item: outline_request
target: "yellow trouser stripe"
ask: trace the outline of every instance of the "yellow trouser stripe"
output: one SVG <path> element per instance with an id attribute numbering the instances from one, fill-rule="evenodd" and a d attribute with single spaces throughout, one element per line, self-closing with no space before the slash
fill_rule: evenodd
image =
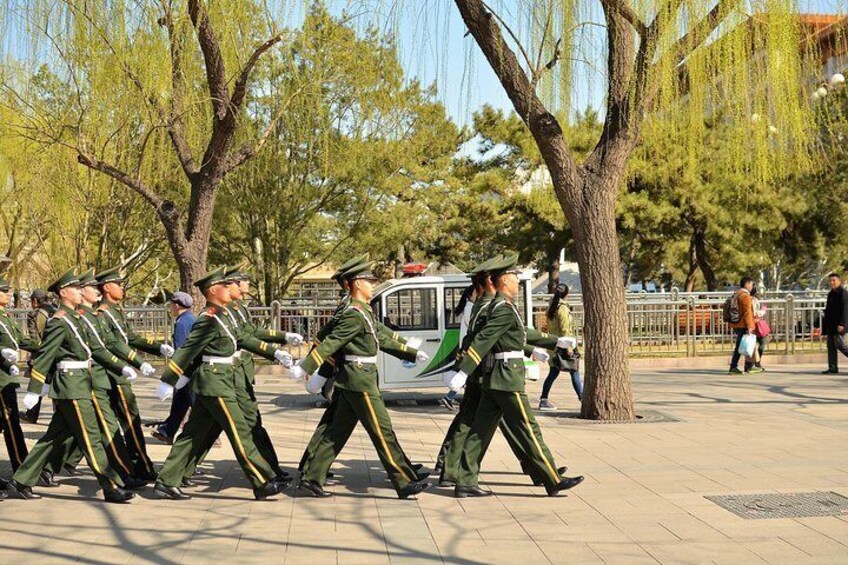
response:
<path id="1" fill-rule="evenodd" d="M 236 446 L 243 459 L 248 467 L 254 474 L 261 483 L 267 482 L 268 479 L 264 477 L 248 458 L 237 429 L 229 411 L 222 397 L 218 397 L 219 403 L 228 421 L 231 428 Z"/>
<path id="2" fill-rule="evenodd" d="M 379 438 L 386 457 L 389 462 L 408 482 L 414 482 L 397 464 L 394 460 L 383 435 L 380 424 L 375 412 L 369 395 L 367 392 L 362 392 L 370 414 L 373 420 L 374 428 Z"/>
<path id="3" fill-rule="evenodd" d="M 467 350 L 468 355 L 470 356 L 475 363 L 475 364 L 479 364 L 481 363 L 481 359 L 479 355 L 473 348 L 474 347 L 469 347 Z"/>
<path id="4" fill-rule="evenodd" d="M 515 396 L 530 436 L 547 468 L 554 482 L 558 483 L 560 479 L 555 469 L 545 455 L 537 438 L 524 407 L 522 398 L 520 393 L 516 391 Z"/>
<path id="5" fill-rule="evenodd" d="M 84 446 L 87 451 L 90 464 L 96 473 L 99 475 L 105 476 L 100 468 L 95 456 L 87 431 L 86 425 L 81 413 L 77 400 L 72 400 L 78 418 L 84 441 L 85 446 Z M 109 482 L 115 487 L 115 483 L 109 478 Z"/>
<path id="6" fill-rule="evenodd" d="M 101 408 L 94 392 L 92 392 L 91 397 L 96 412 L 102 429 L 107 436 L 109 436 L 109 446 L 115 459 L 128 476 L 130 471 L 124 461 L 120 457 L 117 451 L 114 443 L 114 439 L 111 435 L 108 425 L 102 412 Z"/>
<path id="7" fill-rule="evenodd" d="M 117 385 L 117 390 L 122 401 L 124 415 L 138 453 L 148 472 L 152 472 L 152 466 L 137 436 L 133 423 L 132 416 L 126 398 L 120 385 Z"/>
<path id="8" fill-rule="evenodd" d="M 46 378 L 45 376 L 34 369 L 32 369 L 31 372 L 31 378 L 32 378 L 41 383 L 45 383 L 46 382 Z"/>
<path id="9" fill-rule="evenodd" d="M 4 417 L 7 423 L 7 434 L 11 441 L 13 446 L 16 462 L 19 466 L 23 462 L 16 439 L 15 434 L 12 428 L 12 424 L 9 411 L 7 409 L 1 394 L 0 397 L 0 407 L 3 411 Z"/>

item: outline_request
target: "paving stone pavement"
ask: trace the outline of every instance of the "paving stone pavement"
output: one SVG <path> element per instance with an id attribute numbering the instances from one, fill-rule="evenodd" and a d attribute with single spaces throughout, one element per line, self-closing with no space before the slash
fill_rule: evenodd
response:
<path id="1" fill-rule="evenodd" d="M 559 465 L 568 464 L 571 473 L 585 475 L 586 481 L 566 496 L 548 498 L 523 475 L 502 438 L 497 436 L 483 466 L 482 483 L 498 495 L 487 499 L 453 499 L 451 490 L 435 488 L 411 501 L 397 501 L 366 435 L 359 428 L 334 467 L 340 482 L 330 488 L 337 496 L 317 501 L 291 489 L 274 501 L 255 502 L 227 444 L 212 451 L 191 501 L 175 502 L 153 499 L 149 490 L 127 507 L 103 504 L 88 469 L 82 477 L 61 478 L 61 489 L 37 489 L 45 498 L 39 501 L 6 500 L 0 503 L 0 563 L 209 563 L 218 558 L 233 563 L 375 564 L 606 563 L 848 563 L 848 516 L 744 520 L 705 498 L 709 495 L 826 491 L 848 496 L 848 375 L 820 375 L 821 365 L 774 367 L 764 374 L 732 377 L 717 369 L 635 369 L 633 375 L 637 410 L 661 412 L 680 421 L 602 425 L 575 421 L 562 415 L 578 407 L 566 375 L 555 384 L 552 400 L 563 412 L 538 415 L 543 434 Z M 257 386 L 263 417 L 286 468 L 294 467 L 321 413 L 299 385 L 281 376 L 266 376 Z M 439 406 L 390 408 L 397 434 L 411 458 L 431 469 L 440 443 L 452 415 Z M 152 396 L 158 380 L 138 380 L 136 387 L 145 419 L 163 418 L 169 406 Z M 48 424 L 49 407 L 38 425 L 25 424 L 26 439 L 33 444 Z M 169 448 L 151 439 L 148 448 L 154 461 L 163 462 Z M 536 403 L 542 381 L 529 383 L 531 402 Z M 10 472 L 5 452 L 1 452 L 0 477 Z"/>

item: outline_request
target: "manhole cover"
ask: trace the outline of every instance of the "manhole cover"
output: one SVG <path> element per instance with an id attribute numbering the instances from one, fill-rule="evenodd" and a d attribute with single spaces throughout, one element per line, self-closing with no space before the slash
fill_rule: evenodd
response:
<path id="1" fill-rule="evenodd" d="M 707 499 L 745 519 L 786 518 L 839 516 L 848 515 L 848 498 L 833 492 L 804 492 L 796 493 L 780 494 L 776 493 L 744 495 L 726 495 L 706 496 Z"/>

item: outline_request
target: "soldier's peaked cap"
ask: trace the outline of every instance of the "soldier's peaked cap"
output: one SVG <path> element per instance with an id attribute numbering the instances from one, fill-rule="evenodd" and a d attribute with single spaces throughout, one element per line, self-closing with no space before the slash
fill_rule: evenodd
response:
<path id="1" fill-rule="evenodd" d="M 120 271 L 120 267 L 114 267 L 102 271 L 97 274 L 96 279 L 98 285 L 104 285 L 110 282 L 122 282 L 125 280 L 123 276 Z"/>
<path id="2" fill-rule="evenodd" d="M 511 254 L 505 255 L 498 261 L 494 264 L 490 266 L 490 272 L 500 275 L 510 273 L 518 273 L 521 271 L 517 268 L 519 255 L 518 253 L 513 253 Z"/>
<path id="3" fill-rule="evenodd" d="M 214 285 L 226 282 L 228 280 L 226 274 L 226 268 L 222 266 L 206 273 L 195 281 L 194 285 L 202 291 L 207 289 Z"/>
<path id="4" fill-rule="evenodd" d="M 48 291 L 58 294 L 61 289 L 72 286 L 78 286 L 80 283 L 79 277 L 76 273 L 75 269 L 72 268 L 62 275 L 48 287 Z"/>
<path id="5" fill-rule="evenodd" d="M 374 280 L 379 279 L 373 273 L 373 267 L 376 262 L 370 261 L 365 261 L 352 267 L 345 272 L 343 276 L 346 280 L 351 281 L 363 279 Z"/>
<path id="6" fill-rule="evenodd" d="M 226 267 L 225 276 L 228 281 L 235 281 L 250 280 L 250 276 L 244 271 L 245 263 L 240 263 L 242 264 Z"/>
<path id="7" fill-rule="evenodd" d="M 365 252 L 365 254 L 352 258 L 347 261 L 340 266 L 334 273 L 331 278 L 337 281 L 344 277 L 345 273 L 350 269 L 357 266 L 362 263 L 369 262 L 369 254 Z"/>
<path id="8" fill-rule="evenodd" d="M 503 258 L 500 254 L 496 256 L 482 262 L 473 268 L 470 272 L 471 276 L 472 275 L 484 274 L 490 272 L 493 264 L 495 264 Z"/>
<path id="9" fill-rule="evenodd" d="M 95 273 L 93 269 L 90 269 L 79 275 L 79 283 L 81 287 L 93 286 L 98 284 L 98 281 L 94 273 Z"/>

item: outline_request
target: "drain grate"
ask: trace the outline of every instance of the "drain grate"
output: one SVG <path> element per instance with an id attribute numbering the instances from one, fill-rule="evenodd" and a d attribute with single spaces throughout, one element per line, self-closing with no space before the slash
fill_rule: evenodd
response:
<path id="1" fill-rule="evenodd" d="M 706 496 L 705 498 L 745 519 L 789 518 L 810 517 L 843 516 L 848 515 L 848 498 L 833 492 L 801 492 L 799 493 L 775 493 L 744 495 L 724 495 Z"/>

